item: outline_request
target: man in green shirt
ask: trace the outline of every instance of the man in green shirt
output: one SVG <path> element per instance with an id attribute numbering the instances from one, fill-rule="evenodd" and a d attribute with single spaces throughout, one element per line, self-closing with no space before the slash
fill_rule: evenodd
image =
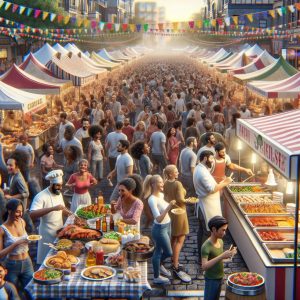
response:
<path id="1" fill-rule="evenodd" d="M 209 220 L 208 225 L 211 232 L 211 236 L 205 241 L 201 248 L 202 266 L 204 271 L 205 283 L 204 300 L 218 300 L 220 296 L 222 281 L 224 274 L 223 259 L 227 259 L 232 257 L 237 253 L 236 247 L 232 248 L 232 247 L 224 252 L 223 249 L 223 238 L 226 232 L 228 226 L 228 222 L 224 217 L 220 216 L 216 216 Z"/>

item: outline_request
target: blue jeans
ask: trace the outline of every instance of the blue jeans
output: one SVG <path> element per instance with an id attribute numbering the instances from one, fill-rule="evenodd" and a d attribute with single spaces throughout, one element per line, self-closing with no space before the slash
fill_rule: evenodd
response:
<path id="1" fill-rule="evenodd" d="M 211 279 L 205 278 L 205 285 L 204 296 L 204 300 L 219 300 L 221 289 L 223 279 Z"/>
<path id="2" fill-rule="evenodd" d="M 170 223 L 164 224 L 158 224 L 154 223 L 152 227 L 152 237 L 155 245 L 155 249 L 153 254 L 152 261 L 154 273 L 154 278 L 157 278 L 160 274 L 160 264 L 167 258 L 172 256 L 172 251 L 170 237 Z"/>
<path id="3" fill-rule="evenodd" d="M 98 180 L 102 179 L 103 177 L 103 160 L 91 160 L 90 166 L 92 175 Z"/>
<path id="4" fill-rule="evenodd" d="M 8 273 L 6 276 L 6 280 L 13 283 L 15 286 L 19 282 L 23 290 L 28 283 L 29 283 L 32 278 L 33 272 L 34 272 L 32 262 L 29 256 L 26 259 L 22 260 L 13 260 L 7 259 L 5 262 L 6 267 L 8 271 Z"/>

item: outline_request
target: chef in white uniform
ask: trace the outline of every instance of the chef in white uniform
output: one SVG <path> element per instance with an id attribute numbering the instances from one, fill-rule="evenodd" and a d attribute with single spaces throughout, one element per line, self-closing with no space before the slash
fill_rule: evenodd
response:
<path id="1" fill-rule="evenodd" d="M 210 236 L 210 232 L 208 226 L 208 221 L 212 218 L 216 216 L 222 216 L 221 204 L 220 199 L 220 190 L 232 182 L 232 177 L 227 177 L 219 183 L 217 183 L 211 174 L 210 170 L 214 161 L 214 154 L 208 150 L 203 150 L 200 155 L 200 163 L 196 167 L 193 176 L 193 180 L 196 193 L 200 201 L 197 204 L 197 217 L 199 221 L 198 238 L 198 251 L 200 262 L 201 260 L 201 247 L 205 240 Z"/>
<path id="2" fill-rule="evenodd" d="M 36 195 L 34 198 L 30 208 L 30 215 L 33 220 L 39 218 L 40 218 L 39 233 L 42 237 L 42 239 L 38 241 L 37 264 L 42 264 L 49 250 L 48 246 L 44 245 L 44 243 L 53 243 L 57 235 L 56 231 L 63 227 L 63 214 L 65 206 L 61 192 L 63 181 L 63 172 L 60 170 L 53 170 L 46 175 L 45 179 L 50 181 L 50 186 L 45 189 Z"/>

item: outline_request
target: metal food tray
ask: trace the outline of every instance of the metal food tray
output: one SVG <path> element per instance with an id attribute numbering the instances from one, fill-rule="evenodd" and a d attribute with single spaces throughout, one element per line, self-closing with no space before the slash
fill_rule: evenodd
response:
<path id="1" fill-rule="evenodd" d="M 270 192 L 267 188 L 263 187 L 261 183 L 232 183 L 227 186 L 227 189 L 232 196 L 237 195 L 259 195 L 268 196 L 272 195 L 271 190 Z M 232 187 L 233 186 L 257 186 L 261 187 L 266 190 L 263 192 L 237 192 L 231 191 L 230 187 Z"/>
<path id="2" fill-rule="evenodd" d="M 283 243 L 277 242 L 279 243 L 264 243 L 262 244 L 264 249 L 270 258 L 273 263 L 293 263 L 293 258 L 278 258 L 271 255 L 273 254 L 269 251 L 272 250 L 276 250 L 274 249 L 280 250 L 287 247 L 293 249 L 294 247 L 293 243 Z M 298 260 L 299 261 L 300 261 L 299 257 Z"/>
<path id="3" fill-rule="evenodd" d="M 255 215 L 257 216 L 272 215 L 276 214 L 278 216 L 285 215 L 289 214 L 288 213 L 285 208 L 281 203 L 275 202 L 273 203 L 277 205 L 281 205 L 284 210 L 284 212 L 282 213 L 269 213 L 269 214 L 264 212 L 260 213 L 254 212 L 256 213 L 249 213 L 244 211 L 243 206 L 244 205 L 252 205 L 248 203 L 242 203 L 238 204 L 239 208 L 244 215 L 254 216 Z M 261 204 L 257 204 L 255 205 L 259 205 Z M 271 205 L 274 205 L 272 204 L 268 204 Z M 262 203 L 263 206 L 264 203 Z M 265 205 L 269 205 L 267 204 L 265 204 Z"/>
<path id="4" fill-rule="evenodd" d="M 231 194 L 232 197 L 235 202 L 235 203 L 240 204 L 263 204 L 267 202 L 254 203 L 242 202 L 237 201 L 236 196 L 240 197 L 243 196 L 266 196 L 270 197 L 272 202 L 268 202 L 271 203 L 282 203 L 282 201 L 274 201 L 272 198 L 272 194 L 268 193 L 235 193 Z"/>
<path id="5" fill-rule="evenodd" d="M 290 244 L 294 242 L 290 240 L 284 241 L 266 241 L 262 239 L 259 233 L 261 231 L 271 231 L 281 233 L 290 233 L 294 234 L 294 230 L 289 228 L 288 229 L 284 228 L 272 227 L 268 228 L 264 227 L 255 227 L 253 231 L 261 243 L 270 243 L 279 244 L 277 243 L 286 244 Z M 300 232 L 298 235 L 298 239 L 300 236 Z"/>
<path id="6" fill-rule="evenodd" d="M 271 226 L 254 226 L 251 221 L 250 218 L 255 217 L 264 217 L 268 218 L 277 217 L 283 217 L 292 218 L 294 219 L 293 215 L 287 213 L 287 214 L 253 214 L 249 214 L 245 215 L 245 218 L 248 223 L 249 224 L 251 228 L 265 228 L 263 229 L 275 228 Z M 295 227 L 293 226 L 289 227 L 276 227 L 276 229 L 290 229 Z"/>

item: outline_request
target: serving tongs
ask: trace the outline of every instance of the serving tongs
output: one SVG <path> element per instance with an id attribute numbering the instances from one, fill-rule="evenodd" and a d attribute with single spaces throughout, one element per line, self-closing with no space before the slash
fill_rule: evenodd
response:
<path id="1" fill-rule="evenodd" d="M 82 223 L 82 224 L 86 224 L 87 223 L 86 220 L 76 215 L 76 214 L 65 207 L 64 206 L 64 211 L 66 211 L 69 215 L 70 216 L 75 216 L 73 217 Z"/>
<path id="2" fill-rule="evenodd" d="M 250 176 L 241 182 L 243 183 L 247 182 L 247 181 L 255 176 L 255 174 L 254 174 Z"/>
<path id="3" fill-rule="evenodd" d="M 43 243 L 43 244 L 48 246 L 52 249 L 57 251 L 58 250 L 56 246 L 55 248 L 55 245 L 51 243 Z"/>

